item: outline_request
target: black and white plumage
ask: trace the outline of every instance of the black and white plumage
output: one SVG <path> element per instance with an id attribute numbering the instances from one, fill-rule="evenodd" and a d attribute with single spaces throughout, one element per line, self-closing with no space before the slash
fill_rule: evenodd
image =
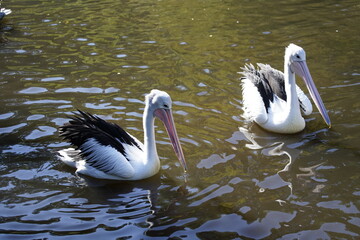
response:
<path id="1" fill-rule="evenodd" d="M 81 111 L 71 118 L 70 122 L 60 128 L 60 135 L 70 142 L 77 149 L 71 148 L 59 151 L 61 160 L 66 164 L 76 168 L 79 173 L 102 179 L 131 180 L 138 180 L 150 177 L 157 173 L 160 168 L 160 163 L 156 148 L 154 126 L 154 118 L 157 117 L 163 122 L 167 130 L 175 152 L 180 162 L 186 171 L 186 163 L 176 131 L 171 111 L 172 102 L 170 96 L 165 92 L 157 90 L 152 90 L 146 97 L 143 119 L 144 133 L 144 144 L 128 133 L 119 126 L 113 123 L 108 122 L 96 116 Z"/>
<path id="2" fill-rule="evenodd" d="M 10 9 L 0 8 L 0 21 L 7 15 L 9 15 L 12 11 Z"/>
<path id="3" fill-rule="evenodd" d="M 259 63 L 257 69 L 251 64 L 246 64 L 241 73 L 244 77 L 242 79 L 242 87 L 244 111 L 245 118 L 255 122 L 265 129 L 273 132 L 284 133 L 295 133 L 301 131 L 305 128 L 305 121 L 301 114 L 308 115 L 312 113 L 312 106 L 310 101 L 301 89 L 296 85 L 295 78 L 295 74 L 302 77 L 309 91 L 311 96 L 325 121 L 330 126 L 330 120 L 320 96 L 311 77 L 310 73 L 306 64 L 306 55 L 304 50 L 295 44 L 291 44 L 286 48 L 284 60 L 284 73 L 274 69 L 269 65 Z"/>

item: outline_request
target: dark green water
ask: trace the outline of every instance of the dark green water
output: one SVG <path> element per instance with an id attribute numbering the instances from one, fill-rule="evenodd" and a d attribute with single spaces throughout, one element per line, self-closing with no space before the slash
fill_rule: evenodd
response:
<path id="1" fill-rule="evenodd" d="M 359 1 L 195 1 L 35 1 L 3 0 L 1 6 L 14 10 L 0 24 L 0 239 L 154 239 L 357 239 L 360 235 L 360 173 L 360 104 L 358 100 L 360 92 L 360 6 Z M 161 123 L 156 122 L 158 149 L 162 164 L 160 172 L 153 178 L 136 182 L 108 182 L 80 177 L 58 160 L 57 151 L 69 146 L 58 137 L 58 127 L 69 120 L 66 115 L 77 109 L 85 110 L 117 123 L 142 140 L 142 117 L 144 95 L 154 88 L 166 91 L 172 96 L 175 122 L 189 168 L 188 175 L 184 176 Z M 302 46 L 307 51 L 307 63 L 332 121 L 332 128 L 328 130 L 317 110 L 307 118 L 307 126 L 303 132 L 293 135 L 279 135 L 265 132 L 255 125 L 250 125 L 241 117 L 242 98 L 238 71 L 246 63 L 264 62 L 282 70 L 284 49 L 291 42 Z"/>

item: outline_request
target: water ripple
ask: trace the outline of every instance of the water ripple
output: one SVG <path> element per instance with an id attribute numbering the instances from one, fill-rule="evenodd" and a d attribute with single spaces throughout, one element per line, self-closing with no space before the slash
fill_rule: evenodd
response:
<path id="1" fill-rule="evenodd" d="M 0 114 L 0 120 L 3 120 L 8 119 L 14 116 L 16 114 L 12 112 L 7 112 L 9 113 Z"/>
<path id="2" fill-rule="evenodd" d="M 30 105 L 31 104 L 40 104 L 44 105 L 49 104 L 70 104 L 71 102 L 72 101 L 62 100 L 57 100 L 47 99 L 43 99 L 41 100 L 29 100 L 24 102 L 24 104 Z"/>
<path id="3" fill-rule="evenodd" d="M 41 87 L 29 87 L 31 88 L 24 89 L 20 91 L 19 92 L 19 93 L 24 94 L 36 94 L 43 93 L 49 91 L 45 88 Z"/>
<path id="4" fill-rule="evenodd" d="M 57 76 L 55 77 L 50 77 L 42 78 L 41 81 L 44 82 L 60 81 L 65 80 L 65 78 L 63 77 Z"/>
<path id="5" fill-rule="evenodd" d="M 28 154 L 33 152 L 37 152 L 39 148 L 40 149 L 42 148 L 40 147 L 35 147 L 24 145 L 19 144 L 15 144 L 10 146 L 6 149 L 1 152 L 5 153 L 9 153 L 22 154 Z"/>
<path id="6" fill-rule="evenodd" d="M 2 232 L 8 232 L 14 234 L 26 233 L 31 234 L 42 233 L 50 231 L 55 235 L 60 234 L 65 230 L 74 234 L 83 234 L 91 232 L 98 228 L 102 228 L 106 231 L 116 231 L 123 228 L 128 225 L 129 220 L 139 223 L 143 222 L 152 212 L 149 208 L 148 192 L 138 189 L 133 194 L 127 195 L 120 195 L 112 201 L 112 205 L 98 203 L 89 205 L 88 200 L 74 196 L 72 193 L 63 193 L 60 191 L 43 191 L 31 193 L 18 194 L 18 198 L 22 199 L 22 202 L 4 202 L 0 203 L 0 208 L 4 219 L 16 218 L 16 221 L 8 221 L 5 223 L 1 223 Z M 150 224 L 144 225 L 140 224 L 135 228 L 146 228 Z M 21 212 L 15 211 L 22 208 Z M 23 215 L 24 211 L 27 215 Z"/>
<path id="7" fill-rule="evenodd" d="M 270 235 L 273 229 L 278 229 L 282 225 L 289 222 L 296 217 L 296 213 L 285 213 L 277 211 L 269 211 L 266 215 L 261 221 L 251 221 L 250 223 L 240 215 L 236 214 L 237 213 L 223 215 L 219 218 L 210 220 L 195 229 L 189 229 L 181 231 L 176 232 L 173 236 L 179 236 L 183 235 L 187 236 L 191 239 L 196 238 L 203 235 L 204 237 L 210 234 L 218 232 L 219 233 L 230 233 L 235 232 L 239 236 L 243 236 L 248 238 L 257 239 L 261 239 L 266 237 Z M 236 230 L 232 227 L 235 222 L 236 224 Z"/>
<path id="8" fill-rule="evenodd" d="M 95 87 L 88 88 L 84 87 L 78 87 L 74 88 L 64 88 L 58 89 L 54 92 L 59 93 L 78 93 L 76 92 L 83 93 L 103 93 L 104 91 L 103 89 Z"/>
<path id="9" fill-rule="evenodd" d="M 57 132 L 57 129 L 53 127 L 47 126 L 38 126 L 38 129 L 33 130 L 30 134 L 25 137 L 26 140 L 32 140 L 41 138 L 46 136 L 50 136 Z"/>
<path id="10" fill-rule="evenodd" d="M 101 5 L 92 0 L 72 1 L 31 1 L 13 0 L 10 7 L 4 0 L 1 6 L 13 8 L 13 13 L 0 23 L 0 88 L 1 92 L 0 133 L 0 216 L 0 238 L 9 239 L 154 239 L 317 239 L 359 239 L 359 172 L 360 106 L 357 100 L 359 94 L 358 9 L 351 1 L 278 1 L 278 8 L 270 1 L 251 1 L 243 1 L 241 5 L 234 1 L 101 1 Z M 57 151 L 70 145 L 58 136 L 58 127 L 69 121 L 67 116 L 77 109 L 88 111 L 108 120 L 118 122 L 127 130 L 142 138 L 142 113 L 144 109 L 144 95 L 154 88 L 165 90 L 172 96 L 175 122 L 189 168 L 185 175 L 179 165 L 162 124 L 157 119 L 155 130 L 161 169 L 153 178 L 134 182 L 105 181 L 82 176 L 59 161 Z M 298 134 L 284 135 L 269 133 L 243 119 L 240 81 L 236 72 L 247 62 L 264 62 L 278 68 L 283 67 L 283 49 L 291 42 L 304 46 L 307 52 L 309 66 L 333 123 L 331 130 L 326 127 L 317 111 L 306 117 L 306 128 Z M 5 31 L 9 25 L 14 31 Z"/>
<path id="11" fill-rule="evenodd" d="M 0 128 L 0 134 L 11 133 L 15 132 L 17 130 L 26 126 L 28 125 L 25 123 L 21 123 L 13 126 L 5 127 Z"/>

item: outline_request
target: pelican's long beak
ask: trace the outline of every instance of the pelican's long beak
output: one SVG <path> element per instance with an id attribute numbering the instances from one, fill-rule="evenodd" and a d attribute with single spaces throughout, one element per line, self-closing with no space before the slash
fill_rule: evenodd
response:
<path id="1" fill-rule="evenodd" d="M 164 124 L 171 141 L 174 150 L 185 172 L 187 169 L 186 162 L 184 156 L 177 133 L 173 119 L 172 113 L 170 109 L 157 108 L 154 113 Z"/>
<path id="2" fill-rule="evenodd" d="M 304 81 L 313 100 L 324 120 L 329 127 L 331 127 L 331 124 L 329 116 L 318 91 L 315 85 L 314 81 L 313 81 L 306 63 L 306 61 L 296 61 L 291 64 L 292 70 L 294 72 L 303 78 Z"/>

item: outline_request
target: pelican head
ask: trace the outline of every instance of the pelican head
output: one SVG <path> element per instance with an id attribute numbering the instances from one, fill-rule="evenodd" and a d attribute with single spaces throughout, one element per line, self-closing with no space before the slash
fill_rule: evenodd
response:
<path id="1" fill-rule="evenodd" d="M 299 75 L 303 79 L 312 98 L 315 104 L 327 125 L 331 128 L 331 123 L 325 107 L 318 91 L 313 81 L 310 73 L 306 63 L 306 54 L 304 49 L 294 44 L 290 44 L 286 49 L 285 54 L 285 64 L 288 64 L 290 69 L 291 73 Z"/>
<path id="2" fill-rule="evenodd" d="M 149 109 L 149 111 L 153 113 L 153 117 L 159 118 L 163 123 L 166 129 L 172 144 L 174 150 L 181 164 L 185 171 L 187 170 L 186 162 L 184 156 L 177 133 L 175 126 L 171 109 L 172 107 L 172 101 L 170 97 L 166 92 L 154 89 L 146 96 L 146 104 Z"/>

